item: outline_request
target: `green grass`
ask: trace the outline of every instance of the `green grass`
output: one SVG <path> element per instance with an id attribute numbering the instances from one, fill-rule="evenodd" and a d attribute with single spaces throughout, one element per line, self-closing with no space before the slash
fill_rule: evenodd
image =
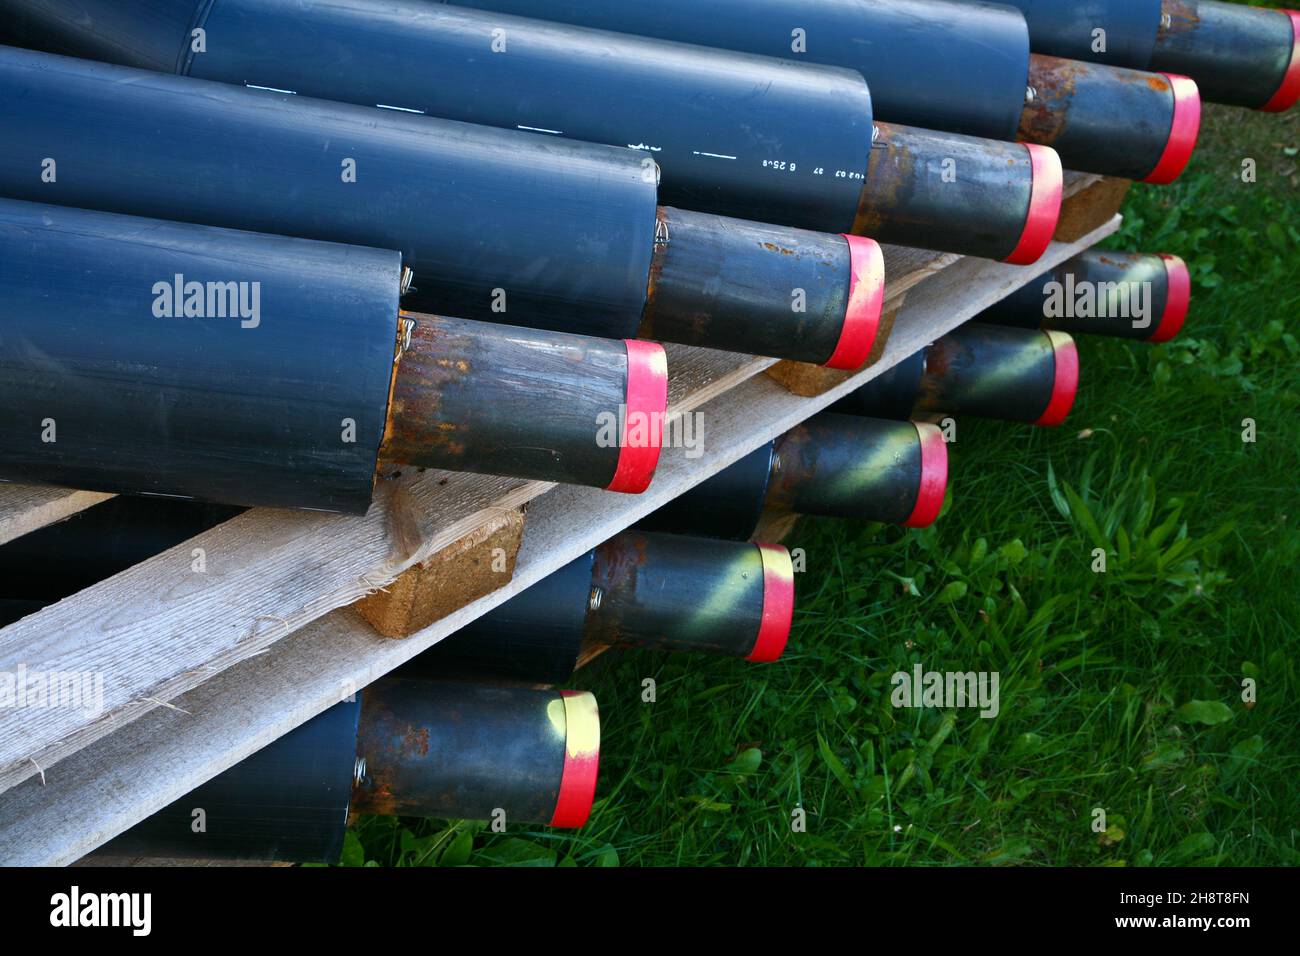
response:
<path id="1" fill-rule="evenodd" d="M 788 543 L 807 552 L 792 647 L 776 666 L 630 652 L 605 656 L 573 682 L 596 693 L 603 712 L 602 776 L 593 820 L 577 835 L 523 827 L 495 836 L 478 824 L 367 819 L 349 837 L 347 862 L 410 865 L 481 863 L 616 865 L 1291 864 L 1300 861 L 1296 696 L 1300 584 L 1298 318 L 1300 267 L 1300 112 L 1274 117 L 1211 107 L 1201 148 L 1188 173 L 1173 188 L 1135 187 L 1113 248 L 1180 253 L 1194 268 L 1194 306 L 1183 337 L 1161 348 L 1095 339 L 1080 341 L 1084 388 L 1068 427 L 1053 431 L 963 420 L 952 454 L 952 499 L 936 527 L 921 532 L 829 521 L 805 522 Z M 928 670 L 997 671 L 1001 676 L 1001 714 L 990 721 L 969 710 L 895 710 L 888 678 L 918 662 Z M 1257 160 L 1258 183 L 1240 182 L 1241 159 Z M 658 681 L 658 703 L 640 702 L 644 677 Z M 1258 443 L 1242 443 L 1242 419 L 1257 421 Z M 1096 546 L 1109 554 L 1106 574 L 1090 570 Z M 1253 709 L 1241 701 L 1245 677 L 1258 683 Z M 806 833 L 791 832 L 794 808 L 807 811 Z M 1105 809 L 1106 832 L 1094 832 L 1094 809 Z"/>

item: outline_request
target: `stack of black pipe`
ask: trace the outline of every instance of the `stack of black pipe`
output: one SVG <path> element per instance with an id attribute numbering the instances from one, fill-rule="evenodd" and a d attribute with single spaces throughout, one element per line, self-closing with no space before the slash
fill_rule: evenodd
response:
<path id="1" fill-rule="evenodd" d="M 1063 169 L 1156 183 L 1176 180 L 1197 143 L 1201 99 L 1278 111 L 1300 98 L 1299 16 L 1201 0 L 1016 0 L 1011 7 L 943 0 L 666 0 L 479 0 L 0 0 L 0 405 L 0 480 L 73 486 L 124 495 L 0 548 L 0 624 L 21 618 L 258 505 L 364 513 L 379 482 L 410 465 L 573 483 L 637 494 L 653 481 L 668 396 L 667 342 L 857 370 L 880 350 L 885 242 L 1032 266 L 1049 247 L 1062 205 Z M 790 635 L 797 573 L 789 551 L 764 537 L 798 514 L 927 527 L 949 502 L 945 428 L 954 415 L 1058 426 L 1069 416 L 1081 375 L 1072 333 L 1166 342 L 1181 329 L 1191 294 L 1188 268 L 1177 256 L 1087 252 L 1046 272 L 1025 270 L 1018 292 L 505 603 L 387 678 L 316 718 L 115 841 L 116 852 L 332 861 L 349 811 L 582 825 L 596 795 L 600 720 L 591 694 L 556 690 L 590 654 L 618 645 L 777 661 Z M 201 805 L 220 825 L 195 835 L 190 810 Z"/>

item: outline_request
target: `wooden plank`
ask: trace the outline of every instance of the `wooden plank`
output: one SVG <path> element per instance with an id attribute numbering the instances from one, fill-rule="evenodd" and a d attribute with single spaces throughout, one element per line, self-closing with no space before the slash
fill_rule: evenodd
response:
<path id="1" fill-rule="evenodd" d="M 90 652 L 78 654 L 75 640 L 52 638 L 44 659 L 109 667 L 124 656 L 140 664 L 145 650 L 123 643 L 122 631 L 176 669 L 200 649 L 215 652 L 188 685 L 174 678 L 152 688 L 149 701 L 135 688 L 119 694 L 112 727 L 87 723 L 74 747 L 46 749 L 45 786 L 17 759 L 8 762 L 10 790 L 0 796 L 0 863 L 68 863 L 430 646 L 463 625 L 794 425 L 978 312 L 1035 274 L 1034 270 L 965 259 L 912 289 L 882 363 L 816 399 L 793 396 L 767 377 L 751 375 L 699 408 L 706 453 L 693 458 L 683 449 L 666 449 L 659 475 L 647 494 L 633 498 L 567 486 L 553 488 L 530 504 L 528 525 L 512 583 L 400 642 L 382 638 L 350 610 L 325 613 L 345 569 L 358 566 L 331 556 L 335 547 L 375 562 L 393 561 L 393 539 L 375 519 L 250 513 L 214 531 L 208 563 L 232 553 L 253 564 L 251 574 L 231 571 L 217 602 L 201 584 L 195 596 L 166 575 L 170 552 L 122 576 L 148 568 L 145 583 L 171 580 L 166 599 L 142 619 L 133 602 L 150 603 L 150 593 L 105 582 L 79 596 L 93 595 L 95 611 L 111 619 L 118 604 L 131 626 L 99 630 L 83 600 L 72 622 L 88 630 Z M 503 480 L 429 474 L 407 489 L 409 521 L 419 523 L 424 540 L 450 542 L 463 535 L 476 509 L 521 490 Z M 1048 268 L 1115 231 L 1119 218 L 1077 243 L 1053 246 L 1039 267 Z M 281 615 L 270 630 L 232 638 L 267 606 L 299 608 L 292 617 Z M 12 756 L 24 738 L 12 724 L 3 738 Z M 420 482 L 442 482 L 441 498 Z M 276 604 L 267 597 L 285 587 L 290 591 Z M 208 609 L 202 613 L 185 610 L 195 600 Z M 28 710 L 22 721 L 29 726 L 38 715 Z M 160 700 L 172 700 L 177 710 L 158 706 Z M 267 524 L 230 528 L 245 520 Z M 282 537 L 289 527 L 299 527 L 296 536 Z M 145 676 L 160 669 L 136 667 Z M 699 379 L 719 381 L 727 372 Z M 369 586 L 352 578 L 352 588 Z"/>
<path id="2" fill-rule="evenodd" d="M 518 550 L 522 543 L 526 515 L 522 510 L 504 511 L 463 538 L 402 573 L 392 583 L 351 605 L 375 630 L 386 637 L 404 638 L 474 601 L 508 584 L 513 575 Z"/>
<path id="3" fill-rule="evenodd" d="M 111 494 L 91 492 L 56 487 L 30 486 L 0 482 L 0 545 L 47 525 L 54 523 L 110 498 Z"/>
<path id="4" fill-rule="evenodd" d="M 1120 211 L 1132 184 L 1130 180 L 1106 177 L 1098 177 L 1096 181 L 1076 190 L 1065 198 L 1054 239 L 1061 242 L 1073 242 L 1104 224 Z"/>
<path id="5" fill-rule="evenodd" d="M 366 517 L 256 509 L 0 631 L 0 672 L 52 672 L 84 674 L 103 679 L 102 709 L 67 706 L 0 709 L 0 785 L 10 786 L 237 662 L 261 653 L 285 634 L 388 583 L 409 566 L 466 535 L 502 508 L 515 507 L 550 488 L 547 484 L 430 471 L 384 485 Z M 204 549 L 206 571 L 192 571 L 192 548 Z"/>

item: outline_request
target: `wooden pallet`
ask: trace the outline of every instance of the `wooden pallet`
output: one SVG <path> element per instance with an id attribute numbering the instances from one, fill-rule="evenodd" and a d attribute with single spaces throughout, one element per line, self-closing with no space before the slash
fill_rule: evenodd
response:
<path id="1" fill-rule="evenodd" d="M 707 454 L 690 459 L 679 449 L 665 451 L 657 478 L 647 495 L 630 497 L 546 483 L 437 472 L 413 473 L 385 486 L 365 518 L 255 509 L 173 549 L 0 631 L 0 668 L 105 673 L 105 712 L 0 710 L 0 863 L 68 863 L 430 646 L 463 625 L 835 400 L 1002 297 L 1042 270 L 1095 243 L 1118 227 L 1113 204 L 1088 199 L 1097 177 L 1071 177 L 1076 209 L 1100 224 L 1071 242 L 1055 244 L 1038 267 L 1024 268 L 903 249 L 887 249 L 891 307 L 900 311 L 879 362 L 813 396 L 795 395 L 766 374 L 774 360 L 670 346 L 670 408 L 701 413 Z M 402 641 L 381 638 L 349 605 L 425 562 L 436 564 L 486 541 L 485 533 L 527 504 L 528 517 L 513 569 L 486 588 L 481 574 L 469 574 L 438 609 L 452 612 Z M 109 497 L 59 489 L 4 486 L 0 488 L 0 542 L 66 516 Z M 190 573 L 192 548 L 206 550 L 207 574 Z"/>

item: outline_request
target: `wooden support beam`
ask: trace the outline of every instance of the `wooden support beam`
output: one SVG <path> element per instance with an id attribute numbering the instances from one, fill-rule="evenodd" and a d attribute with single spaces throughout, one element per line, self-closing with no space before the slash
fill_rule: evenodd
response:
<path id="1" fill-rule="evenodd" d="M 392 583 L 355 603 L 353 607 L 380 634 L 393 638 L 404 638 L 511 582 L 519 548 L 524 537 L 524 509 L 511 509 L 502 512 L 457 541 L 404 572 Z"/>

